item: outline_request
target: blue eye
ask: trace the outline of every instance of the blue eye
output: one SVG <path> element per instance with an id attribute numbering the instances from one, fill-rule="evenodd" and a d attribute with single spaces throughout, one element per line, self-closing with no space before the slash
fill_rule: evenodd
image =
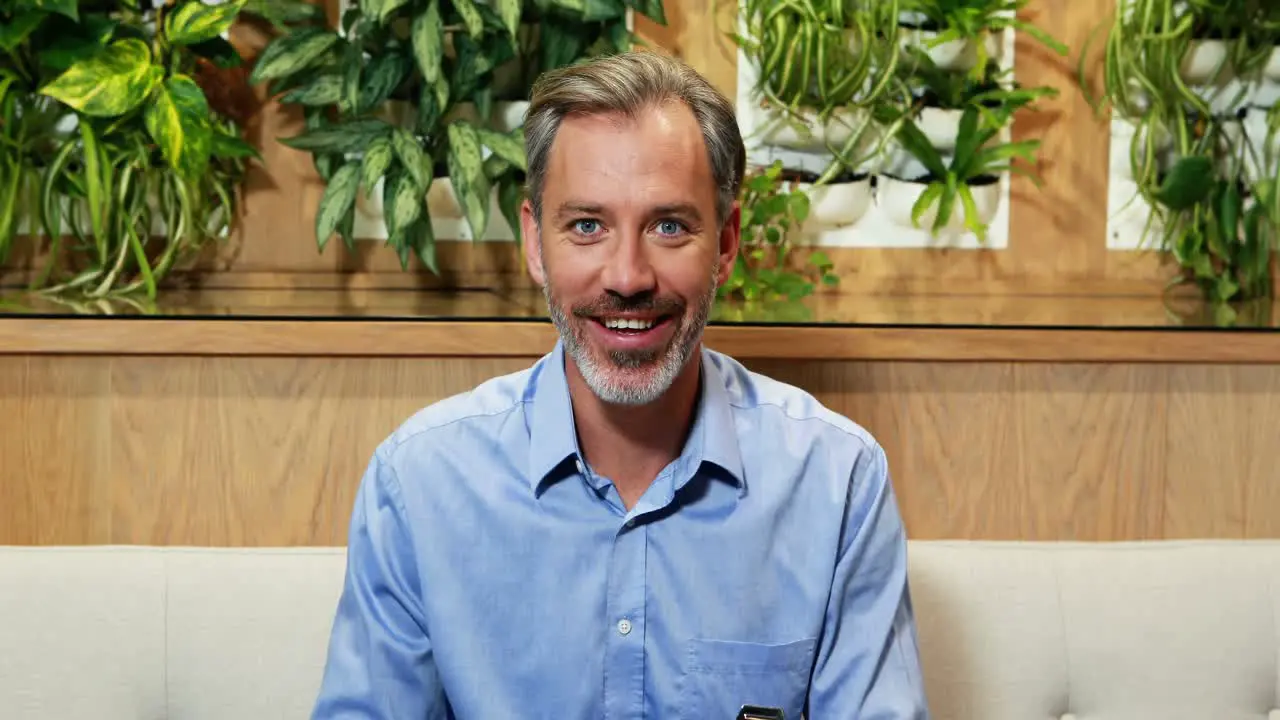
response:
<path id="1" fill-rule="evenodd" d="M 660 234 L 665 235 L 676 235 L 682 232 L 684 228 L 680 222 L 672 220 L 665 220 L 660 222 L 657 227 Z"/>
<path id="2" fill-rule="evenodd" d="M 599 231 L 601 225 L 595 220 L 584 219 L 575 221 L 574 228 L 578 233 L 585 235 L 592 235 Z"/>

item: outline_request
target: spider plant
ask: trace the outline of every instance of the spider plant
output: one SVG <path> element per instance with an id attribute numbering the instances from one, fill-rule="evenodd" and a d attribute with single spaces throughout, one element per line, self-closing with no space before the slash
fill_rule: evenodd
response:
<path id="1" fill-rule="evenodd" d="M 910 48 L 906 50 L 908 60 L 899 66 L 899 80 L 910 99 L 910 107 L 905 110 L 915 115 L 924 107 L 962 111 L 970 107 L 976 108 L 991 126 L 1006 126 L 1011 122 L 1015 112 L 1045 98 L 1058 96 L 1058 89 L 1048 86 L 1027 88 L 1020 85 L 1014 80 L 1012 68 L 1002 68 L 996 60 L 990 59 L 979 75 L 955 73 L 939 67 L 927 53 L 919 48 Z"/>
<path id="2" fill-rule="evenodd" d="M 740 31 L 729 34 L 756 71 L 755 93 L 765 105 L 779 111 L 790 122 L 807 122 L 805 111 L 811 111 L 820 122 L 826 122 L 834 112 L 853 106 L 865 106 L 875 101 L 890 85 L 897 60 L 896 45 L 876 41 L 896 25 L 899 0 L 861 4 L 842 0 L 745 0 L 740 12 Z"/>
<path id="3" fill-rule="evenodd" d="M 1042 29 L 1018 16 L 1018 12 L 1028 4 L 1029 0 L 902 0 L 901 9 L 906 16 L 921 19 L 915 25 L 922 29 L 935 31 L 936 35 L 926 43 L 926 47 L 934 47 L 951 41 L 972 41 L 977 54 L 977 60 L 972 72 L 980 77 L 990 58 L 984 39 L 989 35 L 1000 36 L 1007 29 L 1025 33 L 1064 57 L 1067 53 L 1067 47 Z"/>
<path id="4" fill-rule="evenodd" d="M 973 233 L 980 242 L 986 242 L 987 229 L 978 212 L 971 185 L 1009 172 L 1028 175 L 1039 184 L 1037 176 L 1028 169 L 1013 163 L 1016 158 L 1033 164 L 1040 143 L 1036 140 L 998 142 L 998 136 L 1003 126 L 985 120 L 977 107 L 970 105 L 964 109 L 959 123 L 954 154 L 947 160 L 933 145 L 909 116 L 903 119 L 897 135 L 902 146 L 926 168 L 928 176 L 914 180 L 927 185 L 912 208 L 912 221 L 918 228 L 921 217 L 932 207 L 936 206 L 937 213 L 931 231 L 938 233 L 949 223 L 958 202 L 962 209 L 965 229 Z"/>

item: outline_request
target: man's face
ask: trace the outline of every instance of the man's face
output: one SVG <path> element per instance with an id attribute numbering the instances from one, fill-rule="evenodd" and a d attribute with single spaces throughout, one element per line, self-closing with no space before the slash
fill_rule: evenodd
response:
<path id="1" fill-rule="evenodd" d="M 738 216 L 736 208 L 722 228 L 717 221 L 715 183 L 700 130 L 692 112 L 683 103 L 671 102 L 644 110 L 634 121 L 619 115 L 567 117 L 562 122 L 550 152 L 543 190 L 543 214 L 539 227 L 527 202 L 522 213 L 522 230 L 530 246 L 527 258 L 532 277 L 543 286 L 553 320 L 582 377 L 600 398 L 611 403 L 646 404 L 659 398 L 688 364 L 697 349 L 719 285 L 727 278 L 738 248 Z"/>

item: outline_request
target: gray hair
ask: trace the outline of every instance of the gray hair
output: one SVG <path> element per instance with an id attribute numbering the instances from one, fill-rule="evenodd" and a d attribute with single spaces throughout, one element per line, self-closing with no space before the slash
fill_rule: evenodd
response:
<path id="1" fill-rule="evenodd" d="M 599 57 L 545 73 L 535 82 L 524 125 L 527 160 L 527 190 L 536 220 L 541 221 L 543 187 L 549 153 L 562 119 L 567 116 L 621 113 L 634 118 L 641 110 L 671 100 L 679 100 L 689 107 L 700 126 L 717 190 L 716 209 L 720 225 L 726 221 L 740 190 L 745 169 L 745 150 L 733 104 L 701 75 L 685 63 L 668 55 L 647 51 L 634 51 Z"/>

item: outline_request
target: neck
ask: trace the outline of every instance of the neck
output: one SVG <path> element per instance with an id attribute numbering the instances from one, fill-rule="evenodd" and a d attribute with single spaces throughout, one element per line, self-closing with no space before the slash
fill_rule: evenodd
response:
<path id="1" fill-rule="evenodd" d="M 701 368 L 700 347 L 666 392 L 654 402 L 644 405 L 619 405 L 604 402 L 591 390 L 572 359 L 566 362 L 566 375 L 580 448 L 593 470 L 610 479 L 618 490 L 628 508 L 632 506 L 661 470 L 680 455 L 692 423 L 698 397 Z"/>

